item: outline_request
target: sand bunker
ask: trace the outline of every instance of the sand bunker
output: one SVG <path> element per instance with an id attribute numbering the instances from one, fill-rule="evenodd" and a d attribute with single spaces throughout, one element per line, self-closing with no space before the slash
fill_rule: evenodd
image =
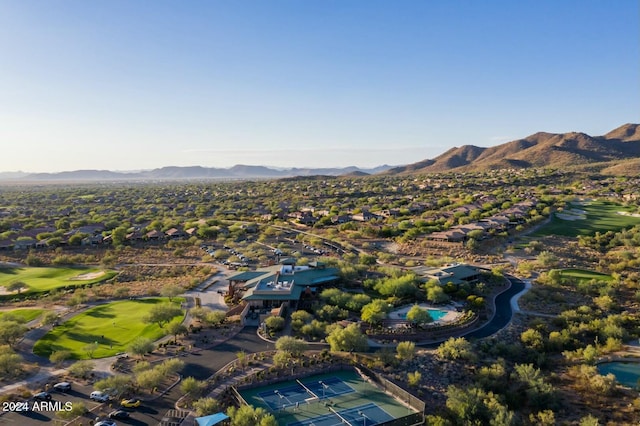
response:
<path id="1" fill-rule="evenodd" d="M 104 275 L 105 275 L 105 271 L 97 271 L 99 272 L 94 272 L 82 274 L 72 278 L 72 280 L 90 280 L 98 278 Z"/>
<path id="2" fill-rule="evenodd" d="M 640 217 L 640 213 L 631 213 L 622 211 L 618 211 L 617 214 L 625 216 L 636 217 Z"/>

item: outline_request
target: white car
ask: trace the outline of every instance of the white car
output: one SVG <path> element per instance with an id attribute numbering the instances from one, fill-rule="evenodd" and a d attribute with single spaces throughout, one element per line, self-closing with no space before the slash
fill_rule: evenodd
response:
<path id="1" fill-rule="evenodd" d="M 61 382 L 53 385 L 53 389 L 60 392 L 66 392 L 70 391 L 72 387 L 71 383 L 67 382 Z"/>
<path id="2" fill-rule="evenodd" d="M 116 426 L 116 422 L 115 422 L 112 420 L 103 420 L 95 423 L 94 426 Z"/>
<path id="3" fill-rule="evenodd" d="M 103 392 L 99 391 L 93 391 L 90 395 L 90 399 L 91 399 L 98 402 L 105 402 L 109 400 L 110 399 L 109 395 Z"/>

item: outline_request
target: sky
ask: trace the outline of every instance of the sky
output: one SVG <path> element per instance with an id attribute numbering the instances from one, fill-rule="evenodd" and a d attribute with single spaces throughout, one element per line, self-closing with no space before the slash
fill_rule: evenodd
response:
<path id="1" fill-rule="evenodd" d="M 640 3 L 636 0 L 384 0 L 221 0 L 155 1 L 0 0 L 0 171 L 51 172 L 84 169 L 139 170 L 170 166 L 230 167 L 239 164 L 285 167 L 329 167 L 399 165 L 436 157 L 452 147 L 464 145 L 491 146 L 540 132 L 580 131 L 599 136 L 625 123 L 640 121 Z"/>

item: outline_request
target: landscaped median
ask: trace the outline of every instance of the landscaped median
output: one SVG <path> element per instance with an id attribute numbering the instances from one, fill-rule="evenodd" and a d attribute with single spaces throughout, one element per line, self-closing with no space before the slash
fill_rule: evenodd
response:
<path id="1" fill-rule="evenodd" d="M 127 350 L 128 346 L 136 339 L 140 337 L 155 341 L 167 334 L 168 324 L 182 321 L 184 317 L 184 312 L 174 316 L 168 321 L 150 321 L 149 317 L 155 307 L 165 304 L 171 304 L 179 308 L 184 299 L 175 297 L 171 303 L 168 298 L 147 298 L 132 300 L 118 301 L 93 307 L 83 312 L 54 328 L 35 344 L 34 353 L 47 358 L 55 351 L 71 351 L 71 358 L 76 359 L 105 358 Z"/>

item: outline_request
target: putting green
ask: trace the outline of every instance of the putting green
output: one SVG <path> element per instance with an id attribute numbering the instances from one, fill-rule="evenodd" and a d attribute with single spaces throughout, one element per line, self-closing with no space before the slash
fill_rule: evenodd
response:
<path id="1" fill-rule="evenodd" d="M 21 320 L 25 323 L 29 322 L 41 316 L 45 309 L 29 308 L 24 308 L 22 309 L 17 309 L 6 311 L 0 312 L 0 321 L 6 319 L 6 317 L 13 317 L 17 318 Z"/>
<path id="2" fill-rule="evenodd" d="M 572 278 L 578 281 L 590 281 L 594 279 L 600 281 L 610 281 L 614 279 L 609 275 L 600 273 L 593 271 L 578 269 L 564 269 L 559 271 L 562 278 Z"/>
<path id="3" fill-rule="evenodd" d="M 117 272 L 95 268 L 64 268 L 42 267 L 26 267 L 22 268 L 0 268 L 0 287 L 4 287 L 14 282 L 23 282 L 29 287 L 21 291 L 22 294 L 49 291 L 57 288 L 78 286 L 96 283 L 110 279 L 117 274 Z M 16 294 L 12 293 L 8 295 L 12 297 Z"/>
<path id="4" fill-rule="evenodd" d="M 71 351 L 73 359 L 90 359 L 89 355 L 83 348 L 93 343 L 97 343 L 98 347 L 93 354 L 93 358 L 102 358 L 115 355 L 116 353 L 126 351 L 131 342 L 138 337 L 144 337 L 154 341 L 164 336 L 167 325 L 161 328 L 156 324 L 145 323 L 143 319 L 149 312 L 153 306 L 162 303 L 169 303 L 167 298 L 150 298 L 146 299 L 118 301 L 94 307 L 83 312 L 54 328 L 36 343 L 34 347 L 34 353 L 48 358 L 53 351 L 67 350 Z M 179 304 L 185 300 L 180 298 L 173 299 L 173 303 Z M 174 317 L 173 321 L 182 321 L 183 315 Z"/>

